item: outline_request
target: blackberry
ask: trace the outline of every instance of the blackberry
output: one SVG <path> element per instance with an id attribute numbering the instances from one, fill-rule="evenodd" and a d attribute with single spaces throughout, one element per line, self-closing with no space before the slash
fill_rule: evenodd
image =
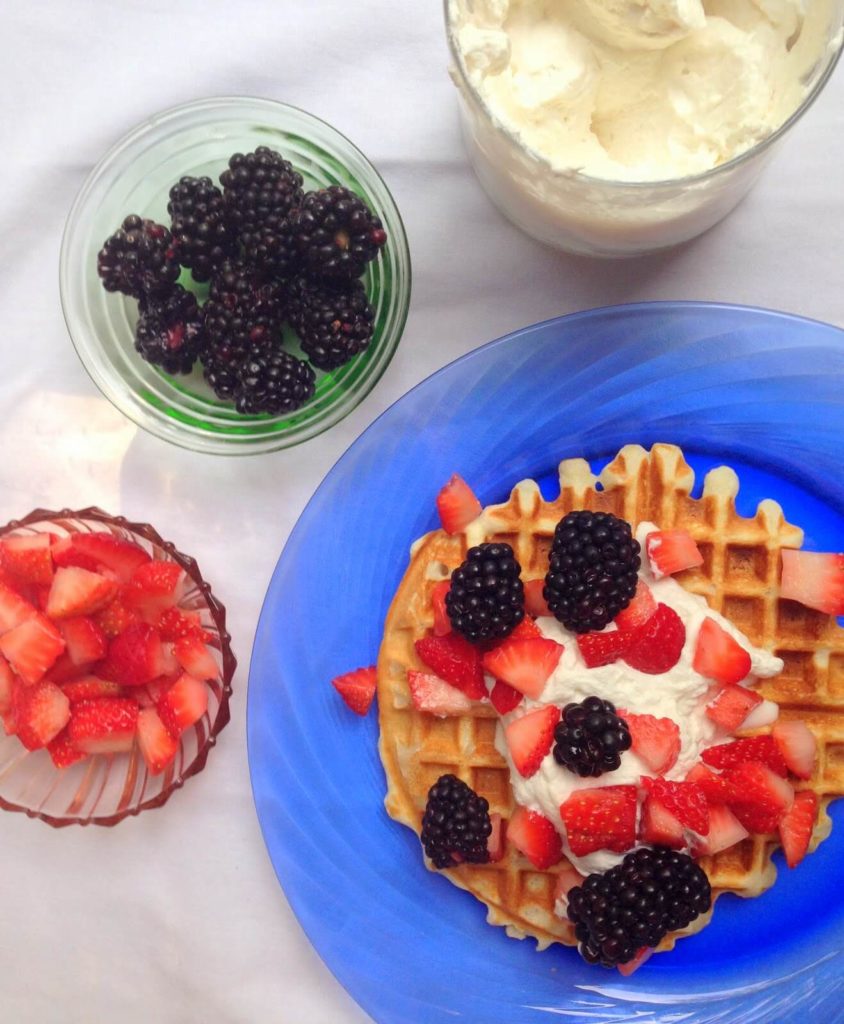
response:
<path id="1" fill-rule="evenodd" d="M 171 291 L 162 297 L 149 297 L 141 299 L 139 305 L 139 316 L 135 333 L 135 347 L 144 360 L 161 367 L 170 373 L 189 373 L 205 345 L 205 334 L 202 316 L 194 295 L 178 285 L 174 285 Z"/>
<path id="2" fill-rule="evenodd" d="M 143 219 L 136 215 L 129 215 L 124 220 L 119 230 L 106 240 L 97 257 L 97 271 L 107 292 L 120 292 L 139 299 L 147 295 L 161 294 L 168 291 L 178 278 L 180 270 L 171 233 L 167 228 L 149 219 Z"/>
<path id="3" fill-rule="evenodd" d="M 202 357 L 204 376 L 218 397 L 224 399 L 234 398 L 241 376 L 241 367 L 247 359 L 264 356 L 281 343 L 281 324 L 278 317 L 261 312 L 253 313 L 247 304 L 230 307 L 218 299 L 209 299 L 202 310 L 206 337 L 206 349 Z"/>
<path id="4" fill-rule="evenodd" d="M 472 643 L 481 643 L 506 637 L 524 619 L 524 590 L 520 575 L 520 565 L 515 559 L 511 545 L 504 543 L 483 543 L 468 550 L 465 561 L 452 573 L 450 588 L 446 596 L 446 609 L 453 629 Z"/>
<path id="5" fill-rule="evenodd" d="M 359 196 L 342 186 L 331 187 L 307 194 L 291 220 L 296 244 L 303 263 L 302 270 L 309 277 L 334 281 L 348 281 L 361 277 L 366 266 L 376 255 L 387 239 L 382 223 Z"/>
<path id="6" fill-rule="evenodd" d="M 556 526 L 543 593 L 552 612 L 569 630 L 579 633 L 601 630 L 630 603 L 636 589 L 640 564 L 640 545 L 632 536 L 629 523 L 609 513 L 585 511 L 571 511 Z"/>
<path id="7" fill-rule="evenodd" d="M 622 863 L 603 874 L 593 873 L 579 886 L 572 888 L 568 895 L 568 917 L 574 924 L 580 953 L 587 962 L 611 967 L 630 961 L 642 947 L 655 947 L 668 932 L 683 928 L 711 906 L 711 886 L 703 869 L 687 855 L 662 847 L 638 849 L 627 854 Z"/>
<path id="8" fill-rule="evenodd" d="M 422 823 L 421 840 L 426 854 L 438 869 L 456 866 L 461 860 L 473 863 L 484 863 L 488 861 L 487 840 L 491 832 L 488 801 L 479 796 L 465 783 L 452 774 L 445 774 L 430 788 Z M 460 861 L 453 855 L 459 853 Z"/>
<path id="9" fill-rule="evenodd" d="M 555 761 L 581 777 L 597 777 L 605 773 L 617 770 L 620 766 L 620 754 L 631 747 L 631 735 L 625 721 L 617 715 L 613 704 L 596 696 L 591 696 L 578 703 L 570 703 L 564 708 L 562 718 L 556 727 L 554 734 L 555 744 L 553 752 Z"/>
<path id="10" fill-rule="evenodd" d="M 221 191 L 212 183 L 211 178 L 184 176 L 170 190 L 167 209 L 171 217 L 172 234 L 180 263 L 191 269 L 194 279 L 201 282 L 208 281 L 217 268 L 228 258 L 235 255 L 237 247 L 235 235 L 231 227 Z"/>
<path id="11" fill-rule="evenodd" d="M 291 291 L 289 314 L 290 324 L 299 336 L 301 347 L 313 365 L 323 370 L 332 370 L 343 365 L 367 347 L 373 335 L 374 323 L 374 311 L 369 303 L 362 282 L 357 280 L 337 288 L 300 279 Z"/>
<path id="12" fill-rule="evenodd" d="M 227 169 L 220 176 L 225 204 L 239 241 L 247 249 L 258 252 L 262 237 L 281 235 L 288 218 L 303 198 L 302 177 L 278 152 L 262 146 L 245 155 L 237 153 L 230 158 Z"/>
<path id="13" fill-rule="evenodd" d="M 267 413 L 276 415 L 295 411 L 313 396 L 315 388 L 315 375 L 309 364 L 280 349 L 273 349 L 249 356 L 240 367 L 238 384 L 234 393 L 235 405 L 238 412 L 248 414 Z"/>
<path id="14" fill-rule="evenodd" d="M 264 317 L 281 325 L 285 314 L 286 299 L 285 292 L 280 284 L 264 275 L 256 268 L 239 259 L 231 259 L 223 262 L 212 278 L 208 297 L 230 310 L 239 309 L 241 313 Z"/>

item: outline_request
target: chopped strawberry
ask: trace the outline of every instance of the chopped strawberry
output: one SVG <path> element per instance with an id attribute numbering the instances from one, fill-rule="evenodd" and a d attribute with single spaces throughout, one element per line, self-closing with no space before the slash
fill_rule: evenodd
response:
<path id="1" fill-rule="evenodd" d="M 470 699 L 479 700 L 486 698 L 487 694 L 479 650 L 462 637 L 453 633 L 440 637 L 425 637 L 417 641 L 415 645 L 416 651 L 423 662 L 438 676 L 464 692 Z"/>
<path id="2" fill-rule="evenodd" d="M 639 628 L 645 624 L 657 610 L 657 603 L 650 588 L 643 580 L 639 579 L 634 596 L 626 608 L 616 615 L 614 621 L 618 629 L 627 631 Z"/>
<path id="3" fill-rule="evenodd" d="M 62 685 L 61 689 L 72 705 L 82 701 L 95 699 L 99 697 L 120 696 L 123 692 L 120 685 L 112 681 L 101 679 L 95 676 L 89 675 Z"/>
<path id="4" fill-rule="evenodd" d="M 729 806 L 738 819 L 749 831 L 766 834 L 776 831 L 779 820 L 793 806 L 794 792 L 790 784 L 761 762 L 746 762 L 726 771 L 725 776 L 735 792 Z"/>
<path id="5" fill-rule="evenodd" d="M 732 846 L 748 837 L 749 833 L 729 808 L 721 804 L 714 804 L 709 807 L 709 833 L 695 842 L 695 854 L 714 855 Z"/>
<path id="6" fill-rule="evenodd" d="M 642 810 L 639 835 L 642 842 L 653 845 L 668 846 L 675 849 L 680 849 L 686 845 L 685 830 L 681 821 L 673 814 L 654 795 L 648 795 L 644 802 Z"/>
<path id="7" fill-rule="evenodd" d="M 709 828 L 709 811 L 705 794 L 699 786 L 692 782 L 673 782 L 659 778 L 653 779 L 646 776 L 641 779 L 643 787 L 651 795 L 684 825 L 700 835 L 707 835 Z"/>
<path id="8" fill-rule="evenodd" d="M 127 607 L 135 611 L 146 621 L 152 624 L 159 620 L 163 611 L 176 605 L 182 593 L 185 576 L 184 570 L 175 562 L 159 560 L 144 562 L 136 569 L 124 592 L 123 599 Z"/>
<path id="9" fill-rule="evenodd" d="M 702 763 L 697 763 L 688 773 L 685 781 L 695 783 L 703 793 L 711 809 L 712 805 L 729 803 L 735 795 L 733 788 L 725 777 L 714 772 Z"/>
<path id="10" fill-rule="evenodd" d="M 631 750 L 656 774 L 663 775 L 673 767 L 677 760 L 681 747 L 679 727 L 674 721 L 668 718 L 657 718 L 648 714 L 637 715 L 619 708 L 618 713 L 626 722 L 632 738 Z"/>
<path id="11" fill-rule="evenodd" d="M 759 694 L 740 685 L 730 685 L 723 688 L 711 703 L 706 706 L 705 712 L 708 717 L 726 731 L 732 733 L 740 728 L 754 707 L 762 703 L 762 698 Z"/>
<path id="12" fill-rule="evenodd" d="M 576 791 L 560 806 L 560 813 L 564 823 L 570 847 L 575 856 L 582 856 L 600 849 L 608 849 L 614 852 L 624 852 L 632 847 L 635 841 L 637 806 L 637 788 L 632 785 L 620 785 L 585 789 Z"/>
<path id="13" fill-rule="evenodd" d="M 36 613 L 34 615 L 0 637 L 0 653 L 11 665 L 16 673 L 27 683 L 34 683 L 41 679 L 54 663 L 64 649 L 65 644 L 57 628 L 43 615 Z"/>
<path id="14" fill-rule="evenodd" d="M 0 583 L 0 634 L 7 632 L 37 613 L 36 607 L 26 601 L 14 590 Z"/>
<path id="15" fill-rule="evenodd" d="M 77 665 L 72 662 L 65 650 L 57 659 L 51 667 L 48 672 L 50 680 L 58 684 L 62 684 L 69 681 L 81 678 L 90 672 L 93 666 L 93 663 L 86 663 L 81 665 Z"/>
<path id="16" fill-rule="evenodd" d="M 16 714 L 15 716 L 14 705 L 9 710 L 0 714 L 0 720 L 2 720 L 3 728 L 7 736 L 11 736 L 16 735 L 17 730 L 16 725 Z"/>
<path id="17" fill-rule="evenodd" d="M 12 706 L 14 675 L 11 668 L 8 663 L 4 658 L 0 657 L 0 713 L 6 714 Z"/>
<path id="18" fill-rule="evenodd" d="M 772 737 L 790 772 L 801 779 L 809 779 L 814 771 L 817 757 L 817 741 L 814 735 L 802 721 L 794 720 L 785 720 L 776 722 L 772 730 Z"/>
<path id="19" fill-rule="evenodd" d="M 739 739 L 732 742 L 709 747 L 702 752 L 702 760 L 711 767 L 722 769 L 728 768 L 752 761 L 762 762 L 784 778 L 788 775 L 787 766 L 776 744 L 771 736 L 760 736 Z"/>
<path id="20" fill-rule="evenodd" d="M 58 555 L 54 545 L 54 559 L 57 565 L 61 564 L 89 568 L 92 561 L 100 569 L 106 569 L 115 575 L 120 582 L 128 583 L 136 569 L 141 565 L 150 561 L 150 556 L 138 545 L 128 541 L 118 539 L 105 532 L 79 533 L 72 535 L 69 547 Z"/>
<path id="21" fill-rule="evenodd" d="M 18 580 L 25 584 L 50 585 L 53 577 L 53 564 L 50 549 L 52 540 L 47 532 L 29 535 L 11 536 L 2 540 L 2 558 L 4 567 Z"/>
<path id="22" fill-rule="evenodd" d="M 29 750 L 36 750 L 44 747 L 59 734 L 68 722 L 71 713 L 69 700 L 56 685 L 46 680 L 31 686 L 18 684 L 14 686 L 13 703 L 16 733 L 22 744 Z"/>
<path id="23" fill-rule="evenodd" d="M 174 642 L 184 637 L 195 637 L 207 643 L 213 637 L 202 628 L 199 612 L 183 611 L 175 607 L 169 607 L 163 611 L 156 625 L 162 640 L 166 642 Z"/>
<path id="24" fill-rule="evenodd" d="M 150 707 L 139 710 L 137 720 L 137 735 L 140 751 L 152 775 L 160 774 L 173 760 L 179 748 L 179 741 L 172 736 L 161 720 L 155 708 Z"/>
<path id="25" fill-rule="evenodd" d="M 581 885 L 586 880 L 567 859 L 560 867 L 555 879 L 554 898 L 554 904 L 561 900 L 568 903 L 568 895 L 572 889 Z"/>
<path id="26" fill-rule="evenodd" d="M 103 608 L 111 602 L 116 595 L 118 586 L 116 582 L 101 575 L 79 567 L 57 568 L 53 581 L 47 603 L 46 612 L 51 618 L 55 619 L 89 615 Z"/>
<path id="27" fill-rule="evenodd" d="M 487 850 L 490 862 L 497 862 L 503 859 L 506 849 L 506 823 L 498 813 L 490 813 L 491 832 L 487 840 Z"/>
<path id="28" fill-rule="evenodd" d="M 181 671 L 175 675 L 163 675 L 140 687 L 133 688 L 130 695 L 136 699 L 141 707 L 156 706 L 162 698 L 181 675 Z"/>
<path id="29" fill-rule="evenodd" d="M 414 707 L 418 710 L 428 712 L 441 717 L 462 714 L 471 709 L 473 702 L 460 690 L 434 675 L 408 670 L 408 682 Z"/>
<path id="30" fill-rule="evenodd" d="M 654 954 L 654 949 L 649 947 L 641 947 L 636 953 L 632 959 L 616 966 L 621 975 L 627 977 L 631 975 L 643 965 Z"/>
<path id="31" fill-rule="evenodd" d="M 167 657 L 159 635 L 153 627 L 145 623 L 137 623 L 130 626 L 110 644 L 106 660 L 100 668 L 101 675 L 125 686 L 139 686 L 167 672 Z"/>
<path id="32" fill-rule="evenodd" d="M 562 858 L 562 838 L 552 822 L 538 813 L 518 805 L 507 825 L 507 840 L 518 850 L 539 870 L 546 870 L 556 864 Z"/>
<path id="33" fill-rule="evenodd" d="M 215 660 L 207 646 L 200 640 L 194 637 L 185 637 L 175 642 L 173 646 L 173 653 L 180 666 L 191 675 L 198 679 L 209 680 L 216 679 L 219 674 L 219 669 Z"/>
<path id="34" fill-rule="evenodd" d="M 653 575 L 657 579 L 703 564 L 703 557 L 692 537 L 684 529 L 674 529 L 649 533 L 645 541 L 645 548 Z"/>
<path id="35" fill-rule="evenodd" d="M 65 768 L 89 756 L 85 752 L 76 747 L 70 737 L 66 727 L 47 744 L 47 750 L 56 768 Z"/>
<path id="36" fill-rule="evenodd" d="M 490 695 L 490 700 L 498 714 L 502 716 L 509 713 L 523 701 L 524 697 L 522 693 L 501 680 L 497 680 L 492 689 Z"/>
<path id="37" fill-rule="evenodd" d="M 139 709 L 137 702 L 131 698 L 119 697 L 101 697 L 73 705 L 68 726 L 68 737 L 77 748 L 89 754 L 107 754 L 129 751 L 133 745 Z"/>
<path id="38" fill-rule="evenodd" d="M 485 670 L 533 699 L 539 698 L 549 677 L 556 667 L 564 650 L 562 645 L 543 637 L 536 637 L 527 639 L 508 639 L 485 654 L 483 658 L 483 666 Z"/>
<path id="39" fill-rule="evenodd" d="M 108 646 L 105 635 L 100 627 L 91 619 L 87 617 L 76 617 L 63 620 L 58 625 L 65 642 L 67 655 L 72 663 L 78 666 L 92 664 L 104 657 Z"/>
<path id="40" fill-rule="evenodd" d="M 539 638 L 543 636 L 542 632 L 530 616 L 525 616 L 514 628 L 504 640 L 521 640 Z"/>
<path id="41" fill-rule="evenodd" d="M 791 868 L 795 867 L 803 858 L 808 850 L 817 817 L 819 801 L 817 796 L 811 789 L 795 793 L 794 804 L 779 822 L 779 833 L 787 865 Z"/>
<path id="42" fill-rule="evenodd" d="M 377 674 L 375 666 L 359 668 L 331 679 L 331 683 L 351 710 L 362 717 L 366 715 L 373 701 L 377 686 Z"/>
<path id="43" fill-rule="evenodd" d="M 120 635 L 126 628 L 140 621 L 135 611 L 128 608 L 123 601 L 119 594 L 111 602 L 92 617 L 108 639 L 113 639 Z"/>
<path id="44" fill-rule="evenodd" d="M 645 624 L 636 632 L 634 641 L 623 656 L 623 660 L 634 669 L 647 674 L 661 674 L 671 669 L 679 660 L 686 636 L 685 626 L 677 613 L 667 605 L 660 603 L 654 613 Z"/>
<path id="45" fill-rule="evenodd" d="M 552 616 L 553 614 L 548 606 L 543 593 L 545 584 L 544 579 L 535 579 L 524 582 L 525 612 L 535 618 Z"/>
<path id="46" fill-rule="evenodd" d="M 450 580 L 442 580 L 435 585 L 432 592 L 432 602 L 434 618 L 433 629 L 434 635 L 438 637 L 443 636 L 451 632 L 451 623 L 446 608 L 445 599 L 450 589 Z"/>
<path id="47" fill-rule="evenodd" d="M 551 749 L 555 727 L 560 719 L 560 709 L 552 705 L 538 708 L 509 723 L 505 728 L 505 737 L 512 760 L 517 770 L 523 777 L 528 778 L 535 774 L 544 758 Z"/>
<path id="48" fill-rule="evenodd" d="M 725 685 L 736 684 L 745 679 L 751 671 L 751 659 L 749 653 L 725 630 L 712 617 L 706 617 L 702 622 L 697 640 L 693 662 L 694 669 L 703 676 Z"/>
<path id="49" fill-rule="evenodd" d="M 635 634 L 618 629 L 599 632 L 578 634 L 576 638 L 579 650 L 587 667 L 591 668 L 603 666 L 614 662 L 623 656 L 632 645 L 636 638 Z"/>
<path id="50" fill-rule="evenodd" d="M 436 500 L 437 507 L 443 529 L 450 534 L 455 534 L 464 530 L 466 526 L 479 516 L 482 510 L 480 502 L 466 482 L 459 475 L 454 474 L 438 494 Z"/>
<path id="51" fill-rule="evenodd" d="M 780 597 L 796 601 L 807 607 L 835 616 L 844 615 L 844 554 L 823 553 L 786 549 L 782 550 L 782 574 L 780 586 Z"/>
<path id="52" fill-rule="evenodd" d="M 51 557 L 55 567 L 67 567 L 72 566 L 81 567 L 94 572 L 99 571 L 100 563 L 92 557 L 84 554 L 75 547 L 72 534 L 61 537 L 53 537 L 51 545 Z"/>
<path id="53" fill-rule="evenodd" d="M 184 673 L 167 691 L 157 705 L 157 711 L 162 721 L 170 733 L 177 738 L 204 715 L 207 710 L 208 696 L 208 689 L 205 684 Z"/>

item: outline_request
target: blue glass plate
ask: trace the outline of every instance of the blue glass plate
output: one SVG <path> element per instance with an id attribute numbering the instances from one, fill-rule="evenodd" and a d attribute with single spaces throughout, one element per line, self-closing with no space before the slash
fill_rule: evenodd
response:
<path id="1" fill-rule="evenodd" d="M 433 375 L 388 409 L 340 459 L 313 497 L 292 533 L 274 574 L 259 622 L 249 681 L 248 722 L 249 762 L 258 817 L 278 877 L 310 940 L 342 984 L 376 1021 L 392 1024 L 575 1022 L 677 1024 L 841 1021 L 844 972 L 844 893 L 837 879 L 844 863 L 844 807 L 833 807 L 834 834 L 793 873 L 782 865 L 779 883 L 757 900 L 720 899 L 711 925 L 667 954 L 655 957 L 629 979 L 584 964 L 573 950 L 557 947 L 537 955 L 533 941 L 516 942 L 485 922 L 485 907 L 423 866 L 417 837 L 388 818 L 381 804 L 386 786 L 377 750 L 377 719 L 351 716 L 327 682 L 336 674 L 375 661 L 387 605 L 405 568 L 411 541 L 437 524 L 434 497 L 455 470 L 469 480 L 484 504 L 504 499 L 516 481 L 531 475 L 550 491 L 559 459 L 584 455 L 598 465 L 627 443 L 679 443 L 699 476 L 721 461 L 736 468 L 742 483 L 738 508 L 747 516 L 766 495 L 781 501 L 788 519 L 806 528 L 806 547 L 844 549 L 844 476 L 840 469 L 844 428 L 844 332 L 830 326 L 761 310 L 705 304 L 672 303 L 625 306 L 573 315 L 525 329 L 475 351 Z"/>

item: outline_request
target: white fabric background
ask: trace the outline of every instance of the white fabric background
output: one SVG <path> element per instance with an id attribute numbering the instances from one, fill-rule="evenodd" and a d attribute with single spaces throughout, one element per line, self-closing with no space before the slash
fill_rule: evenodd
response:
<path id="1" fill-rule="evenodd" d="M 0 1011 L 5 1021 L 74 1024 L 105 1022 L 362 1022 L 367 1020 L 317 957 L 289 910 L 266 855 L 251 799 L 245 741 L 246 694 L 250 647 L 261 601 L 283 542 L 314 488 L 346 447 L 388 404 L 441 365 L 493 338 L 537 320 L 598 305 L 641 299 L 725 300 L 777 308 L 844 325 L 844 185 L 844 74 L 840 71 L 739 210 L 706 236 L 667 255 L 606 265 L 553 253 L 517 233 L 489 204 L 463 158 L 438 1 L 258 0 L 0 0 L 0 521 L 36 507 L 97 505 L 156 524 L 161 533 L 195 555 L 227 606 L 241 668 L 234 682 L 233 717 L 205 771 L 161 809 L 108 830 L 71 828 L 59 832 L 19 815 L 0 814 Z M 317 113 L 356 141 L 383 173 L 406 219 L 414 265 L 413 305 L 403 343 L 377 390 L 342 425 L 296 450 L 253 459 L 225 460 L 189 454 L 137 431 L 100 396 L 80 366 L 66 333 L 59 306 L 57 264 L 63 222 L 76 191 L 100 155 L 131 126 L 155 111 L 201 96 L 238 93 L 278 98 Z"/>

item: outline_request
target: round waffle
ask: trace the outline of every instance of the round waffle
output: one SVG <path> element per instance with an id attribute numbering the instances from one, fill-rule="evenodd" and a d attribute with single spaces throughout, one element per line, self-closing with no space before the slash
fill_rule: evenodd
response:
<path id="1" fill-rule="evenodd" d="M 815 774 L 805 785 L 817 791 L 822 805 L 810 850 L 829 834 L 831 825 L 826 808 L 831 799 L 844 793 L 844 632 L 833 618 L 779 598 L 780 549 L 801 547 L 802 530 L 786 522 L 779 504 L 765 499 L 751 518 L 740 517 L 734 505 L 739 483 L 735 471 L 723 466 L 708 472 L 700 498 L 690 497 L 695 477 L 678 447 L 658 443 L 649 452 L 636 445 L 625 446 L 597 477 L 584 459 L 565 460 L 559 466 L 560 494 L 552 503 L 544 500 L 535 481 L 517 483 L 506 503 L 489 507 L 461 534 L 432 531 L 413 545 L 410 563 L 388 612 L 378 662 L 379 748 L 387 779 L 386 809 L 391 816 L 419 833 L 428 790 L 441 774 L 452 772 L 489 800 L 490 810 L 509 819 L 515 807 L 506 763 L 494 746 L 497 716 L 490 704 L 477 704 L 463 716 L 440 718 L 414 709 L 407 682 L 407 669 L 425 670 L 413 646 L 433 625 L 432 590 L 463 561 L 469 547 L 489 540 L 511 544 L 526 581 L 544 577 L 555 526 L 573 508 L 609 511 L 636 526 L 648 520 L 663 529 L 686 528 L 703 554 L 703 565 L 675 577 L 686 589 L 704 596 L 711 607 L 725 615 L 755 644 L 783 658 L 784 672 L 762 683 L 758 692 L 779 704 L 782 718 L 801 718 L 817 736 L 819 753 Z M 575 945 L 572 924 L 554 914 L 555 877 L 561 865 L 541 872 L 508 843 L 503 860 L 485 865 L 464 864 L 442 872 L 487 905 L 489 923 L 503 926 L 512 937 L 533 936 L 541 949 L 553 942 Z M 755 897 L 775 882 L 776 870 L 770 858 L 778 845 L 773 837 L 754 836 L 717 855 L 700 859 L 713 888 L 713 901 L 724 892 Z M 678 937 L 697 931 L 708 922 L 711 911 L 682 931 L 665 937 L 659 950 L 670 949 Z"/>

